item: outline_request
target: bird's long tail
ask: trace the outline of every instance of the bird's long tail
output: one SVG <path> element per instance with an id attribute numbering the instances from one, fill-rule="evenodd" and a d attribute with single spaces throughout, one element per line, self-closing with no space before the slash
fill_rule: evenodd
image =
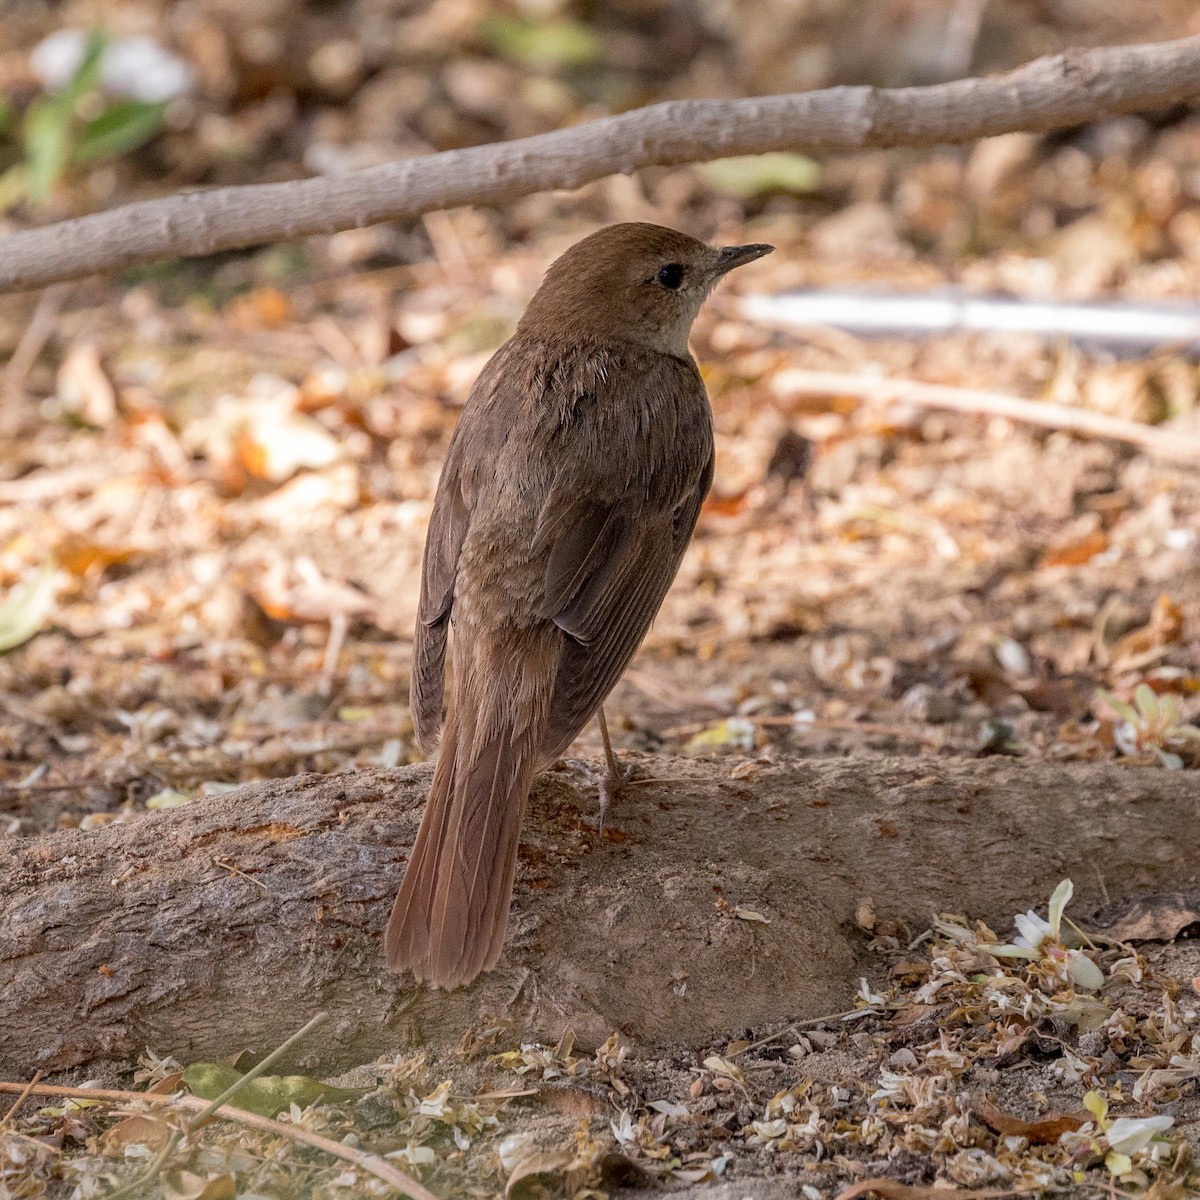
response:
<path id="1" fill-rule="evenodd" d="M 503 946 L 514 883 L 520 828 L 548 716 L 549 687 L 505 687 L 493 675 L 482 688 L 456 687 L 441 742 L 441 748 L 423 818 L 385 934 L 387 961 L 393 971 L 410 970 L 416 977 L 448 989 L 465 984 L 496 964 Z M 469 704 L 468 693 L 475 692 L 476 705 Z"/>

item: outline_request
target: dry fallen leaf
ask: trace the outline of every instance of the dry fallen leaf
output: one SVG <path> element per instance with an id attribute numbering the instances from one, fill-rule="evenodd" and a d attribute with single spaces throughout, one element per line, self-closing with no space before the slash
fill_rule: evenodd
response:
<path id="1" fill-rule="evenodd" d="M 179 1169 L 164 1173 L 161 1180 L 163 1200 L 235 1200 L 237 1189 L 234 1177 L 228 1174 L 207 1177 L 185 1170 Z"/>
<path id="2" fill-rule="evenodd" d="M 513 1168 L 505 1188 L 505 1197 L 511 1197 L 521 1186 L 541 1177 L 558 1175 L 567 1169 L 576 1159 L 575 1150 L 563 1150 L 535 1153 L 523 1159 Z"/>
<path id="3" fill-rule="evenodd" d="M 1087 1113 L 1075 1114 L 1050 1113 L 1034 1121 L 1029 1121 L 1004 1113 L 986 1098 L 982 1098 L 973 1105 L 976 1115 L 995 1132 L 1004 1136 L 1016 1136 L 1024 1138 L 1034 1145 L 1051 1145 L 1057 1143 L 1063 1133 L 1076 1131 L 1092 1119 Z"/>
<path id="4" fill-rule="evenodd" d="M 123 1157 L 127 1147 L 137 1145 L 144 1146 L 153 1152 L 161 1150 L 172 1136 L 173 1128 L 168 1122 L 157 1116 L 137 1114 L 125 1118 L 107 1130 L 100 1140 L 101 1152 L 108 1156 Z"/>
<path id="5" fill-rule="evenodd" d="M 744 921 L 770 924 L 769 919 L 762 914 L 756 911 L 738 906 L 733 906 L 730 910 L 733 916 Z"/>
<path id="6" fill-rule="evenodd" d="M 289 295 L 272 286 L 259 286 L 244 294 L 235 297 L 226 305 L 225 316 L 232 328 L 242 331 L 282 328 L 292 318 L 292 304 Z"/>
<path id="7" fill-rule="evenodd" d="M 916 1024 L 930 1014 L 936 1011 L 937 1006 L 923 1003 L 910 1003 L 905 1005 L 896 1012 L 892 1019 L 892 1025 L 903 1026 Z"/>
<path id="8" fill-rule="evenodd" d="M 31 579 L 13 588 L 0 604 L 0 652 L 10 650 L 26 642 L 42 629 L 53 608 L 58 588 L 58 572 L 52 566 L 45 566 Z"/>
<path id="9" fill-rule="evenodd" d="M 1167 648 L 1180 641 L 1183 634 L 1184 620 L 1182 610 L 1169 596 L 1161 593 L 1155 601 L 1149 620 L 1146 625 L 1125 635 L 1111 648 L 1111 662 L 1114 670 L 1130 670 L 1147 665 L 1161 657 Z"/>
<path id="10" fill-rule="evenodd" d="M 1100 529 L 1094 529 L 1075 541 L 1058 545 L 1047 551 L 1042 560 L 1042 566 L 1046 567 L 1083 565 L 1109 548 L 1109 540 Z"/>
<path id="11" fill-rule="evenodd" d="M 1104 930 L 1108 936 L 1120 942 L 1173 941 L 1191 926 L 1200 923 L 1200 897 L 1183 893 L 1166 893 L 1141 899 L 1132 904 L 1122 917 Z"/>
<path id="12" fill-rule="evenodd" d="M 994 1200 L 998 1198 L 1029 1194 L 1037 1189 L 989 1189 L 982 1190 L 941 1186 L 909 1186 L 884 1177 L 863 1180 L 845 1189 L 837 1195 L 836 1200 L 852 1200 L 872 1192 L 888 1200 L 969 1200 Z"/>
<path id="13" fill-rule="evenodd" d="M 248 424 L 234 442 L 238 462 L 250 475 L 274 483 L 282 483 L 303 468 L 323 468 L 336 461 L 342 452 L 339 444 L 320 423 L 303 413 L 276 413 Z"/>
<path id="14" fill-rule="evenodd" d="M 137 552 L 133 547 L 121 545 L 106 545 L 95 542 L 85 537 L 67 537 L 57 547 L 56 556 L 61 566 L 71 574 L 81 578 L 89 574 L 100 576 L 109 566 L 123 566 L 130 562 Z"/>
<path id="15" fill-rule="evenodd" d="M 94 427 L 102 427 L 113 421 L 117 411 L 115 390 L 101 362 L 98 348 L 93 342 L 82 341 L 75 344 L 68 353 L 57 373 L 56 384 L 58 398 L 65 411 L 84 424 Z"/>

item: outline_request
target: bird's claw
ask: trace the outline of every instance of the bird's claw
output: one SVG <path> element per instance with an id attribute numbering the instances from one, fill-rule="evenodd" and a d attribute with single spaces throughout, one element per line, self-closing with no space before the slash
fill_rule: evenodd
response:
<path id="1" fill-rule="evenodd" d="M 607 815 L 614 799 L 618 798 L 625 785 L 632 776 L 633 768 L 620 769 L 610 765 L 601 777 L 598 788 L 599 798 L 598 836 L 603 839 Z"/>

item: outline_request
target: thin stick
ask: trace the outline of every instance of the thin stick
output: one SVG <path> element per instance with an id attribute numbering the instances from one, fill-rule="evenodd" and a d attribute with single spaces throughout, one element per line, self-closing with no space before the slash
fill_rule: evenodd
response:
<path id="1" fill-rule="evenodd" d="M 979 416 L 1002 417 L 1016 422 L 1072 432 L 1082 436 L 1126 442 L 1165 459 L 1196 465 L 1200 460 L 1200 438 L 1076 407 L 1022 399 L 996 392 L 947 386 L 911 380 L 877 378 L 846 373 L 799 370 L 782 371 L 773 385 L 783 395 L 830 395 L 853 396 L 868 400 L 895 401 Z"/>
<path id="2" fill-rule="evenodd" d="M 215 865 L 229 872 L 233 875 L 243 878 L 269 895 L 272 894 L 270 888 L 252 876 L 241 870 L 235 865 L 219 857 L 213 856 L 212 860 Z"/>
<path id="3" fill-rule="evenodd" d="M 225 1103 L 241 1091 L 252 1081 L 262 1075 L 292 1047 L 315 1028 L 327 1019 L 327 1013 L 319 1012 L 267 1056 L 258 1064 L 210 1102 L 207 1108 L 189 1122 L 185 1132 L 189 1134 L 194 1132 Z"/>
<path id="4" fill-rule="evenodd" d="M 40 1080 L 43 1073 L 39 1068 L 33 1078 L 24 1088 L 0 1121 L 0 1132 L 6 1127 L 18 1109 Z"/>
<path id="5" fill-rule="evenodd" d="M 60 283 L 46 288 L 39 298 L 29 321 L 1 377 L 5 389 L 15 396 L 22 391 L 29 373 L 55 328 L 59 313 L 72 288 L 68 284 Z"/>
<path id="6" fill-rule="evenodd" d="M 882 1014 L 876 1009 L 870 1007 L 840 1012 L 793 1022 L 788 1027 L 725 1056 L 729 1061 L 777 1041 L 786 1036 L 798 1036 L 797 1030 L 831 1022 L 836 1020 L 845 1021 L 857 1019 L 867 1016 L 878 1016 Z"/>
<path id="7" fill-rule="evenodd" d="M 164 1145 L 142 1172 L 109 1194 L 106 1200 L 115 1200 L 136 1194 L 157 1177 L 180 1143 L 197 1132 L 212 1115 L 250 1082 L 261 1075 L 289 1049 L 326 1018 L 327 1014 L 323 1012 L 317 1014 L 304 1026 L 287 1039 L 258 1064 L 210 1102 L 181 1129 L 174 1130 Z"/>
<path id="8" fill-rule="evenodd" d="M 347 614 L 339 610 L 331 614 L 329 632 L 317 685 L 318 695 L 326 698 L 332 695 L 336 673 L 337 663 L 343 648 L 349 625 Z"/>
<path id="9" fill-rule="evenodd" d="M 52 793 L 63 792 L 92 787 L 110 787 L 96 776 L 92 776 L 83 780 L 59 784 L 0 784 L 0 795 L 35 793 Z"/>
<path id="10" fill-rule="evenodd" d="M 414 1200 L 439 1200 L 436 1196 L 410 1176 L 379 1156 L 364 1152 L 316 1134 L 297 1126 L 288 1125 L 241 1109 L 225 1106 L 217 1115 L 218 1119 L 228 1120 L 304 1144 L 361 1167 Z M 38 1084 L 34 1085 L 0 1081 L 0 1093 L 21 1093 L 80 1099 L 103 1100 L 119 1103 L 142 1101 L 199 1110 L 207 1109 L 210 1105 L 200 1097 L 107 1089 L 90 1089 Z"/>
<path id="11" fill-rule="evenodd" d="M 834 87 L 801 93 L 730 100 L 678 100 L 518 140 L 432 154 L 333 176 L 188 193 L 130 204 L 80 219 L 0 237 L 0 292 L 31 287 L 165 257 L 213 254 L 224 250 L 339 231 L 465 205 L 499 203 L 539 191 L 573 189 L 612 174 L 770 151 L 836 151 L 963 142 L 1010 132 L 1063 128 L 1117 113 L 1164 108 L 1200 95 L 1200 36 L 1153 44 L 1070 50 L 1035 61 L 1007 74 L 915 88 Z"/>
<path id="12" fill-rule="evenodd" d="M 755 726 L 792 728 L 797 731 L 811 728 L 838 731 L 849 731 L 880 736 L 886 736 L 933 745 L 941 745 L 941 738 L 928 733 L 896 726 L 845 719 L 813 719 L 797 720 L 792 717 L 778 716 L 755 717 L 737 717 Z M 709 722 L 693 722 L 688 724 L 672 727 L 662 732 L 662 737 L 682 737 L 701 732 L 709 727 Z"/>

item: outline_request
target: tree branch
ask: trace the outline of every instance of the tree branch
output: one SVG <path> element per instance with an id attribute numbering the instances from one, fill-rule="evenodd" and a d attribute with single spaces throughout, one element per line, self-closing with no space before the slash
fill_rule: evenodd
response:
<path id="1" fill-rule="evenodd" d="M 1163 428 L 1078 407 L 1019 398 L 997 392 L 948 386 L 915 380 L 882 378 L 845 373 L 787 368 L 776 376 L 773 387 L 780 396 L 846 396 L 948 410 L 975 416 L 996 417 L 1085 436 L 1118 441 L 1137 446 L 1149 454 L 1172 462 L 1194 465 L 1200 461 L 1200 438 L 1168 427 Z"/>
<path id="2" fill-rule="evenodd" d="M 844 928 L 870 880 L 886 880 L 887 916 L 916 925 L 938 911 L 967 912 L 996 926 L 1071 874 L 1078 880 L 1082 907 L 1100 898 L 1099 877 L 1114 897 L 1196 888 L 1200 864 L 1180 860 L 1178 830 L 1194 819 L 1196 792 L 1190 773 L 1086 763 L 864 756 L 781 760 L 730 780 L 728 760 L 644 758 L 645 775 L 603 842 L 595 834 L 595 789 L 580 772 L 546 772 L 534 787 L 522 834 L 510 935 L 500 965 L 467 989 L 437 991 L 386 971 L 380 937 L 414 841 L 431 776 L 431 765 L 266 781 L 117 826 L 0 842 L 0 1076 L 124 1061 L 148 1046 L 186 1062 L 214 1061 L 235 1045 L 262 1051 L 294 1031 L 298 1006 L 327 1010 L 332 1019 L 288 1061 L 307 1072 L 363 1063 L 405 1047 L 447 1049 L 492 1013 L 511 1016 L 524 1040 L 555 1040 L 570 1027 L 583 1045 L 599 1045 L 615 1029 L 641 1044 L 705 1044 L 722 1031 L 839 1012 L 878 959 Z M 766 925 L 714 904 L 714 885 L 730 900 L 768 918 Z"/>
<path id="3" fill-rule="evenodd" d="M 0 239 L 0 292 L 19 290 L 166 257 L 190 256 L 415 217 L 429 211 L 463 205 L 502 202 L 541 190 L 574 188 L 613 173 L 780 150 L 836 151 L 960 142 L 1016 131 L 1061 128 L 1111 114 L 1174 104 L 1200 94 L 1200 36 L 1163 43 L 1066 52 L 1037 60 L 1005 75 L 909 89 L 846 87 L 755 99 L 668 102 L 538 136 L 400 161 L 343 175 L 183 194 L 135 204 Z"/>

